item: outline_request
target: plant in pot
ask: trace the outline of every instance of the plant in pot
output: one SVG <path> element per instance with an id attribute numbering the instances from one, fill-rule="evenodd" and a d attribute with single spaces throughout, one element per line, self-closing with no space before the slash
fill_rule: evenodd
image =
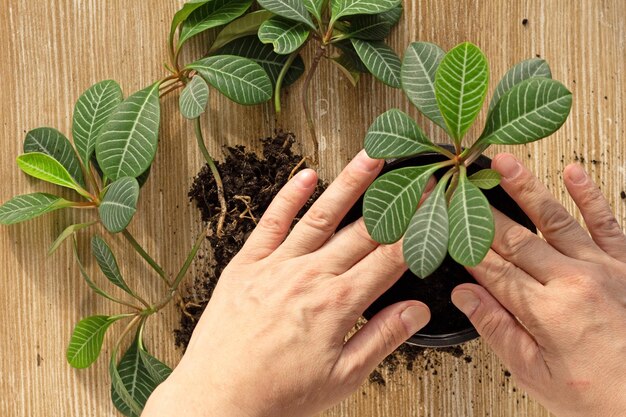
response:
<path id="1" fill-rule="evenodd" d="M 532 59 L 521 62 L 510 69 L 499 82 L 489 106 L 486 124 L 480 136 L 470 145 L 464 147 L 464 137 L 480 111 L 487 92 L 489 75 L 488 62 L 481 50 L 471 43 L 462 43 L 446 53 L 437 45 L 417 41 L 407 48 L 401 68 L 402 87 L 408 98 L 422 114 L 447 132 L 452 140 L 452 146 L 434 144 L 408 115 L 397 109 L 389 110 L 378 117 L 370 127 L 365 138 L 365 149 L 370 157 L 396 160 L 387 164 L 382 174 L 371 184 L 358 207 L 353 210 L 353 216 L 361 209 L 367 229 L 374 240 L 387 244 L 403 239 L 403 253 L 410 270 L 384 295 L 371 306 L 366 315 L 371 315 L 385 306 L 402 299 L 415 298 L 425 300 L 434 312 L 432 322 L 410 340 L 414 343 L 427 346 L 442 346 L 460 343 L 478 336 L 468 320 L 452 306 L 449 299 L 451 289 L 459 283 L 470 281 L 471 277 L 462 266 L 476 266 L 485 256 L 494 238 L 494 224 L 490 203 L 523 225 L 533 229 L 532 223 L 498 185 L 500 180 L 499 174 L 489 168 L 490 160 L 481 154 L 492 144 L 525 144 L 548 136 L 560 128 L 570 112 L 573 97 L 564 85 L 552 79 L 548 65 L 543 59 Z M 430 195 L 419 205 L 428 180 L 435 175 L 438 181 Z"/>

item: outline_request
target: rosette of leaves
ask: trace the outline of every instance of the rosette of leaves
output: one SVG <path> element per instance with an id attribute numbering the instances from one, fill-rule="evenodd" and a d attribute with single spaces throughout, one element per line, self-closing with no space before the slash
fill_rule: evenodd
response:
<path id="1" fill-rule="evenodd" d="M 465 135 L 482 108 L 488 87 L 489 73 L 487 59 L 479 48 L 470 43 L 462 43 L 446 53 L 439 46 L 424 42 L 415 42 L 406 49 L 401 68 L 402 88 L 413 105 L 424 115 L 446 132 L 454 144 L 455 153 L 433 143 L 416 122 L 400 110 L 392 109 L 379 116 L 370 127 L 365 139 L 365 149 L 370 157 L 383 159 L 408 157 L 422 153 L 435 152 L 443 155 L 448 159 L 435 164 L 397 169 L 379 177 L 368 189 L 364 197 L 363 214 L 366 226 L 372 238 L 381 243 L 391 243 L 403 238 L 404 257 L 412 272 L 423 279 L 440 266 L 448 252 L 459 265 L 474 266 L 484 258 L 491 245 L 494 235 L 494 224 L 490 205 L 481 190 L 497 186 L 500 180 L 499 173 L 487 168 L 468 177 L 467 168 L 490 144 L 525 144 L 551 135 L 567 120 L 572 104 L 572 95 L 565 86 L 551 78 L 551 72 L 547 62 L 541 59 L 531 59 L 518 63 L 507 72 L 499 83 L 489 104 L 486 124 L 480 136 L 469 146 L 464 147 Z M 418 206 L 427 183 L 436 171 L 447 169 L 429 196 Z"/>
<path id="2" fill-rule="evenodd" d="M 312 138 L 317 146 L 315 130 L 308 102 L 309 85 L 320 61 L 326 58 L 339 69 L 354 86 L 362 73 L 370 73 L 377 79 L 394 88 L 400 88 L 401 83 L 400 76 L 401 62 L 398 56 L 384 41 L 399 20 L 402 13 L 401 0 L 328 0 L 258 0 L 259 5 L 264 9 L 245 16 L 235 21 L 225 29 L 231 35 L 228 52 L 245 51 L 243 55 L 266 62 L 276 63 L 274 70 L 268 70 L 274 81 L 274 105 L 277 112 L 281 110 L 280 91 L 283 86 L 292 82 L 304 72 L 304 65 L 300 52 L 311 40 L 317 44 L 316 49 L 305 78 L 302 101 Z M 250 34 L 256 34 L 258 39 L 250 38 Z"/>

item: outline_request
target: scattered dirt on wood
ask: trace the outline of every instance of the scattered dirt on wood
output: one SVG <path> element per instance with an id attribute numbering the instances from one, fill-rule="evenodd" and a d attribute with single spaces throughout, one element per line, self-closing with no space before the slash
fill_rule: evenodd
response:
<path id="1" fill-rule="evenodd" d="M 461 345 L 441 348 L 427 348 L 406 344 L 402 344 L 395 352 L 390 355 L 371 373 L 368 381 L 385 387 L 387 380 L 383 375 L 383 372 L 388 378 L 393 376 L 397 371 L 403 368 L 409 372 L 414 371 L 420 372 L 424 371 L 428 372 L 434 376 L 438 375 L 441 369 L 442 358 L 448 355 L 458 359 L 462 359 L 466 364 L 472 363 L 473 359 L 470 355 L 465 353 Z"/>
<path id="2" fill-rule="evenodd" d="M 275 137 L 262 139 L 262 158 L 253 152 L 247 152 L 244 146 L 229 147 L 225 149 L 225 161 L 217 164 L 224 186 L 228 212 L 221 239 L 214 234 L 208 236 L 212 254 L 201 259 L 199 271 L 181 304 L 183 311 L 180 322 L 180 328 L 174 331 L 176 345 L 185 349 L 197 323 L 209 300 L 223 270 L 241 248 L 276 194 L 285 185 L 294 169 L 300 164 L 296 172 L 307 167 L 306 163 L 302 163 L 303 157 L 292 150 L 295 139 L 294 134 L 278 131 Z M 209 168 L 205 166 L 196 177 L 189 192 L 189 197 L 199 210 L 203 221 L 214 228 L 220 211 L 215 182 Z M 326 185 L 319 181 L 315 192 L 299 214 L 297 219 L 306 211 L 325 189 Z"/>
<path id="3" fill-rule="evenodd" d="M 626 200 L 626 191 L 621 191 L 620 194 L 621 199 Z"/>

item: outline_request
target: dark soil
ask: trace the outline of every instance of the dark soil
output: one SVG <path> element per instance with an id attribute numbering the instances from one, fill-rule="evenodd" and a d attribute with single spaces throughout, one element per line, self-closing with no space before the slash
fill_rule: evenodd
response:
<path id="1" fill-rule="evenodd" d="M 275 137 L 262 140 L 262 157 L 257 156 L 254 152 L 247 152 L 244 146 L 229 147 L 225 149 L 225 161 L 217 164 L 224 184 L 226 201 L 228 202 L 228 213 L 224 224 L 223 237 L 219 238 L 214 234 L 208 237 L 213 254 L 205 260 L 205 265 L 201 267 L 202 273 L 195 277 L 190 295 L 183 297 L 183 312 L 180 322 L 180 328 L 174 331 L 176 345 L 185 349 L 197 322 L 209 300 L 223 270 L 243 245 L 276 194 L 288 180 L 292 170 L 303 160 L 302 156 L 294 153 L 292 148 L 295 138 L 291 133 L 279 132 Z M 189 197 L 199 210 L 203 221 L 215 226 L 220 209 L 214 178 L 206 165 L 196 177 L 189 192 Z M 296 218 L 300 218 L 327 186 L 319 180 L 314 194 Z M 306 164 L 302 164 L 296 171 L 306 168 Z"/>

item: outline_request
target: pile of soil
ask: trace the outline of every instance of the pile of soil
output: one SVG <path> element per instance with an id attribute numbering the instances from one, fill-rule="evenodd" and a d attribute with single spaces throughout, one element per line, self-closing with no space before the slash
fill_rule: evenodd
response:
<path id="1" fill-rule="evenodd" d="M 174 331 L 176 345 L 185 349 L 197 323 L 209 300 L 223 270 L 241 248 L 278 191 L 284 186 L 295 168 L 295 173 L 307 167 L 302 156 L 294 152 L 292 147 L 296 139 L 292 133 L 277 132 L 276 136 L 262 139 L 262 158 L 253 152 L 247 152 L 244 146 L 228 147 L 224 149 L 225 161 L 216 163 L 223 181 L 228 210 L 223 229 L 223 236 L 219 239 L 215 233 L 207 237 L 213 254 L 201 260 L 201 273 L 196 276 L 188 293 L 182 300 L 183 312 L 180 322 L 180 328 Z M 208 166 L 204 166 L 195 178 L 188 194 L 190 199 L 199 210 L 203 221 L 215 227 L 220 213 L 220 206 L 214 179 Z M 306 211 L 326 188 L 326 184 L 318 180 L 318 184 L 314 193 L 298 215 L 296 221 Z"/>

